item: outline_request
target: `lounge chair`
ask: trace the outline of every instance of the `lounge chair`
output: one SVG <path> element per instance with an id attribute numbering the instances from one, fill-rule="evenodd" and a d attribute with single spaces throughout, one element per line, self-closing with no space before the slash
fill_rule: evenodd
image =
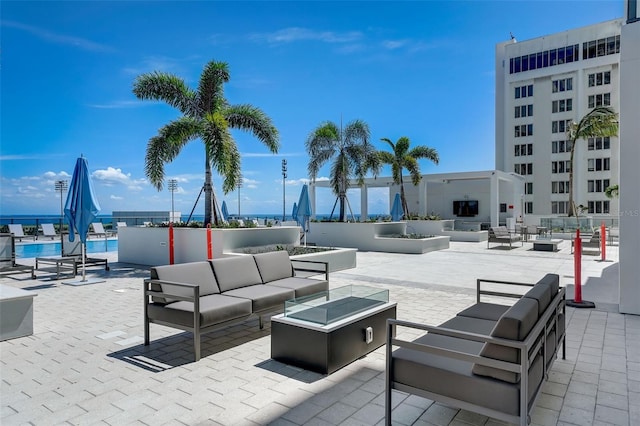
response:
<path id="1" fill-rule="evenodd" d="M 83 264 L 82 255 L 82 242 L 77 234 L 73 242 L 69 241 L 69 234 L 64 232 L 62 240 L 62 257 L 48 258 L 36 258 L 35 265 L 35 269 L 38 270 L 40 264 L 53 265 L 56 267 L 56 279 L 60 279 L 61 273 L 66 270 L 74 277 L 78 274 L 78 267 Z M 84 263 L 85 267 L 97 265 L 104 265 L 105 271 L 109 271 L 108 260 L 103 258 L 99 258 L 87 257 L 85 252 Z"/>
<path id="2" fill-rule="evenodd" d="M 598 229 L 592 234 L 581 234 L 581 245 L 583 254 L 600 255 L 601 244 L 600 233 Z M 576 235 L 572 235 L 571 248 L 571 253 L 573 253 L 574 249 Z"/>
<path id="3" fill-rule="evenodd" d="M 41 224 L 42 233 L 44 237 L 48 237 L 52 240 L 59 236 L 55 230 L 55 229 L 53 224 Z"/>
<path id="4" fill-rule="evenodd" d="M 107 238 L 107 233 L 104 228 L 102 223 L 100 222 L 93 222 L 95 223 L 91 223 L 92 232 L 90 234 L 91 236 L 102 237 Z"/>
<path id="5" fill-rule="evenodd" d="M 23 224 L 8 224 L 9 232 L 14 235 L 14 237 L 20 239 L 18 240 L 22 241 L 22 238 L 30 238 L 34 240 L 37 238 L 34 236 L 29 235 L 25 235 L 22 225 Z"/>
<path id="6" fill-rule="evenodd" d="M 34 267 L 25 265 L 17 264 L 15 260 L 15 237 L 9 233 L 0 234 L 0 275 L 7 275 L 25 273 L 30 273 L 32 280 L 36 278 L 34 271 Z"/>
<path id="7" fill-rule="evenodd" d="M 119 228 L 127 227 L 127 223 L 125 222 L 117 222 L 117 230 L 121 229 Z"/>
<path id="8" fill-rule="evenodd" d="M 489 227 L 489 233 L 487 242 L 487 246 L 489 249 L 489 244 L 492 242 L 503 244 L 508 243 L 510 248 L 512 248 L 512 243 L 520 240 L 522 245 L 522 238 L 518 235 L 512 233 L 504 226 L 499 226 L 497 227 Z"/>

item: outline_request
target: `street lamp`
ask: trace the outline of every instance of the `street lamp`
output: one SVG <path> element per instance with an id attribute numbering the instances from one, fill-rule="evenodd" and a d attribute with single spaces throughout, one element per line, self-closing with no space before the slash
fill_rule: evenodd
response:
<path id="1" fill-rule="evenodd" d="M 283 219 L 282 217 L 283 222 L 285 221 L 286 217 L 286 212 L 285 191 L 285 184 L 287 176 L 287 161 L 286 159 L 282 159 L 282 167 L 283 187 Z"/>
<path id="2" fill-rule="evenodd" d="M 170 222 L 174 222 L 174 193 L 178 188 L 178 183 L 176 179 L 169 179 L 168 182 L 168 188 L 171 192 L 171 209 Z"/>
<path id="3" fill-rule="evenodd" d="M 237 184 L 238 198 L 238 219 L 240 219 L 240 214 L 241 216 L 240 209 L 240 189 L 242 186 L 243 182 L 243 178 L 241 177 L 240 177 Z"/>
<path id="4" fill-rule="evenodd" d="M 55 190 L 60 193 L 60 234 L 62 234 L 63 224 L 63 219 L 64 215 L 63 208 L 63 194 L 68 188 L 68 181 L 66 180 L 56 180 L 55 183 Z"/>

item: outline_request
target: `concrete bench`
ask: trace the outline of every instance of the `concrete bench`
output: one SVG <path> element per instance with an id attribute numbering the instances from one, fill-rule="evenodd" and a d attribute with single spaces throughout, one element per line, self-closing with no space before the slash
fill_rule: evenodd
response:
<path id="1" fill-rule="evenodd" d="M 38 295 L 33 292 L 0 284 L 0 341 L 21 337 L 28 336 L 33 334 L 33 298 Z"/>
<path id="2" fill-rule="evenodd" d="M 557 251 L 557 245 L 563 241 L 559 239 L 538 239 L 536 240 L 532 240 L 533 244 L 533 250 L 538 251 Z"/>

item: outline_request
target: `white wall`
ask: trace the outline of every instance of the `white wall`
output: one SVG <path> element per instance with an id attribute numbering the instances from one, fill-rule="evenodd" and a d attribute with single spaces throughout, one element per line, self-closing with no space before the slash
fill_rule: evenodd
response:
<path id="1" fill-rule="evenodd" d="M 640 20 L 623 26 L 622 30 L 620 74 L 621 74 L 620 117 L 620 234 L 619 252 L 620 272 L 620 297 L 619 306 L 620 312 L 627 313 L 640 314 L 640 263 L 638 259 L 640 251 L 640 187 L 638 183 L 640 179 L 640 122 L 639 118 L 640 104 L 640 43 Z"/>

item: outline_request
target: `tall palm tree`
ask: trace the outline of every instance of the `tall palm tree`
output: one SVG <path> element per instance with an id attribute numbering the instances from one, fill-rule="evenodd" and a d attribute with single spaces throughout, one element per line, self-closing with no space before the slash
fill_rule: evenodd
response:
<path id="1" fill-rule="evenodd" d="M 587 139 L 593 137 L 608 137 L 617 136 L 618 130 L 618 116 L 612 108 L 608 107 L 596 107 L 582 118 L 578 123 L 572 122 L 567 132 L 567 136 L 571 142 L 570 162 L 569 183 L 569 216 L 577 215 L 574 197 L 574 155 L 577 141 L 581 139 Z"/>
<path id="2" fill-rule="evenodd" d="M 249 104 L 230 105 L 225 98 L 223 84 L 229 81 L 230 76 L 227 63 L 212 61 L 204 66 L 197 89 L 190 89 L 182 79 L 172 74 L 160 72 L 154 72 L 143 74 L 137 77 L 133 86 L 133 93 L 140 99 L 161 100 L 178 109 L 183 115 L 159 129 L 158 134 L 150 139 L 147 146 L 145 161 L 145 173 L 150 182 L 160 191 L 163 187 L 165 175 L 164 165 L 175 159 L 188 142 L 199 139 L 204 143 L 205 153 L 205 180 L 204 184 L 205 198 L 205 224 L 213 222 L 218 225 L 217 209 L 213 208 L 214 201 L 211 172 L 212 166 L 223 178 L 223 190 L 225 194 L 235 189 L 241 177 L 241 163 L 238 148 L 229 130 L 233 128 L 249 131 L 273 153 L 277 153 L 279 146 L 279 134 L 269 117 L 260 109 Z"/>
<path id="3" fill-rule="evenodd" d="M 354 120 L 343 128 L 330 121 L 325 121 L 310 133 L 306 142 L 306 148 L 310 158 L 308 166 L 308 171 L 311 179 L 315 180 L 320 168 L 332 159 L 330 174 L 331 189 L 339 201 L 340 212 L 339 221 L 345 221 L 345 211 L 346 193 L 351 178 L 355 177 L 360 185 L 364 184 L 364 178 L 368 172 L 372 171 L 374 175 L 379 174 L 380 164 L 375 147 L 370 142 L 370 133 L 368 125 L 363 120 Z"/>
<path id="4" fill-rule="evenodd" d="M 619 197 L 619 184 L 615 184 L 610 186 L 605 189 L 605 193 L 606 197 L 611 199 Z"/>
<path id="5" fill-rule="evenodd" d="M 437 151 L 433 148 L 425 146 L 418 146 L 410 150 L 410 141 L 408 137 L 403 136 L 394 144 L 389 138 L 381 138 L 382 141 L 387 143 L 391 148 L 391 152 L 383 151 L 379 151 L 380 159 L 382 163 L 391 165 L 392 169 L 392 176 L 395 184 L 400 185 L 401 193 L 401 200 L 405 218 L 409 215 L 408 207 L 405 196 L 403 177 L 403 169 L 405 168 L 409 171 L 413 185 L 418 185 L 421 179 L 420 167 L 417 160 L 424 158 L 431 160 L 435 164 L 439 164 L 439 156 Z"/>

